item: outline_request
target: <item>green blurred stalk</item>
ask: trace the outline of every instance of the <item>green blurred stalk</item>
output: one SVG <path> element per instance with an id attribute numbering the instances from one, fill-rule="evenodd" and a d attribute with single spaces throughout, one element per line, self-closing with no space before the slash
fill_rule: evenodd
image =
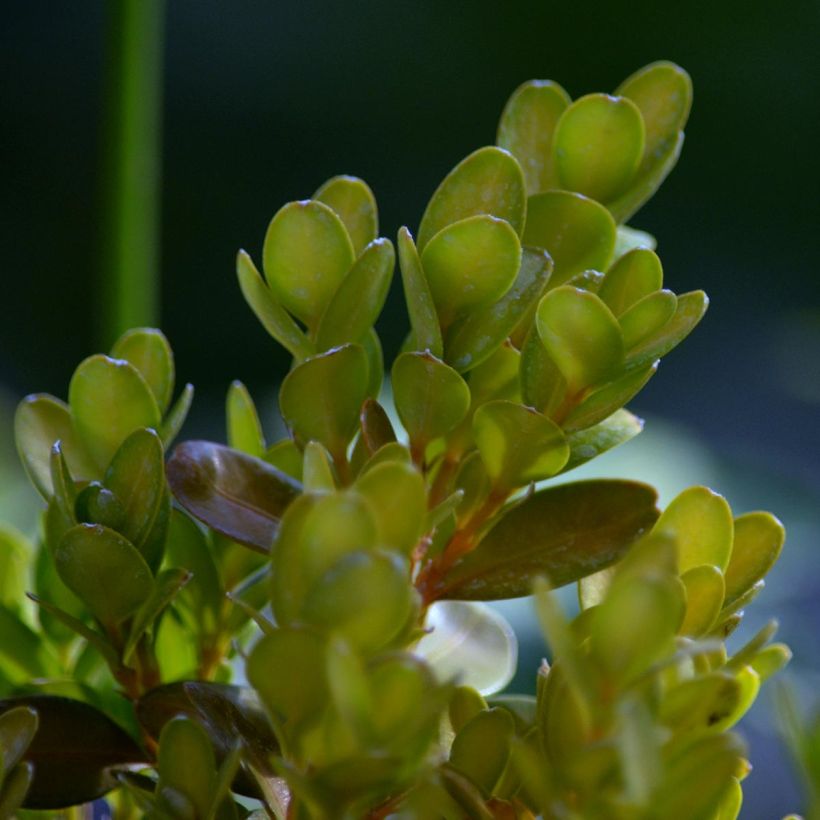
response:
<path id="1" fill-rule="evenodd" d="M 98 332 L 103 349 L 107 348 L 128 327 L 156 325 L 159 314 L 159 205 L 161 166 L 161 126 L 164 0 L 107 0 L 109 18 L 107 78 L 105 92 L 103 209 L 103 243 Z"/>

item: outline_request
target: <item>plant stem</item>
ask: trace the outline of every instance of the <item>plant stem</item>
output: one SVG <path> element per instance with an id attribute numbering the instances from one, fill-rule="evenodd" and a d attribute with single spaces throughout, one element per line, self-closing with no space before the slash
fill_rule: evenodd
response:
<path id="1" fill-rule="evenodd" d="M 103 210 L 104 229 L 100 291 L 103 300 L 99 330 L 104 349 L 128 327 L 156 324 L 158 316 L 159 196 L 160 173 L 163 25 L 164 0 L 109 0 L 109 46 L 104 129 L 105 152 Z"/>

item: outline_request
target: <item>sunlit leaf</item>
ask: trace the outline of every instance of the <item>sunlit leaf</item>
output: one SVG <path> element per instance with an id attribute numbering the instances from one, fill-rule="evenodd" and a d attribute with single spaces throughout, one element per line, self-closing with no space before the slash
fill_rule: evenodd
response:
<path id="1" fill-rule="evenodd" d="M 625 409 L 620 409 L 607 418 L 591 427 L 571 433 L 567 438 L 570 450 L 569 458 L 562 471 L 566 472 L 629 440 L 643 431 L 644 421 Z"/>
<path id="2" fill-rule="evenodd" d="M 698 636 L 706 634 L 715 623 L 723 605 L 725 586 L 723 574 L 717 567 L 709 565 L 701 565 L 692 568 L 682 574 L 681 579 L 686 590 L 686 614 L 679 634 Z"/>
<path id="3" fill-rule="evenodd" d="M 316 191 L 312 198 L 330 207 L 340 218 L 344 224 L 352 242 L 355 254 L 360 254 L 369 243 L 376 239 L 378 232 L 378 217 L 376 201 L 372 191 L 364 181 L 355 177 L 343 175 L 331 178 Z"/>
<path id="4" fill-rule="evenodd" d="M 166 412 L 171 400 L 175 378 L 174 361 L 171 348 L 166 338 L 159 330 L 151 328 L 137 328 L 128 331 L 119 338 L 112 348 L 110 354 L 112 358 L 126 360 L 136 368 L 150 388 L 162 413 Z"/>
<path id="5" fill-rule="evenodd" d="M 725 604 L 731 604 L 766 575 L 779 557 L 785 538 L 785 532 L 781 523 L 772 514 L 761 512 L 753 512 L 737 517 L 734 523 L 734 540 L 728 565 L 725 572 L 726 582 Z"/>
<path id="6" fill-rule="evenodd" d="M 615 316 L 619 317 L 640 300 L 652 293 L 661 289 L 663 282 L 663 272 L 660 260 L 652 250 L 640 247 L 623 255 L 610 267 L 598 292 L 599 297 L 605 302 Z"/>
<path id="7" fill-rule="evenodd" d="M 419 250 L 423 251 L 428 242 L 442 229 L 453 223 L 478 214 L 488 214 L 507 221 L 520 236 L 523 229 L 526 210 L 526 195 L 524 178 L 520 167 L 512 154 L 500 148 L 490 146 L 479 149 L 460 162 L 445 178 L 430 199 L 420 224 L 418 235 Z"/>
<path id="8" fill-rule="evenodd" d="M 677 305 L 677 299 L 674 293 L 668 290 L 658 290 L 644 297 L 634 304 L 619 317 L 619 322 L 623 336 L 625 348 L 629 350 L 646 339 L 652 338 L 674 315 Z"/>
<path id="9" fill-rule="evenodd" d="M 265 441 L 255 404 L 244 384 L 237 380 L 232 383 L 227 394 L 226 403 L 227 436 L 229 446 L 258 458 L 263 458 L 266 448 Z"/>

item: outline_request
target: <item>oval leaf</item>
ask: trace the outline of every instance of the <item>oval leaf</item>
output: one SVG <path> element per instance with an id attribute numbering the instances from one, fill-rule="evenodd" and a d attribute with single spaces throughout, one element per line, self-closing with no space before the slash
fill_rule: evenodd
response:
<path id="1" fill-rule="evenodd" d="M 135 430 L 141 428 L 160 429 L 160 411 L 150 388 L 134 366 L 123 360 L 117 360 L 101 355 L 95 355 L 82 362 L 75 371 L 69 387 L 69 403 L 73 422 L 79 436 L 99 468 L 104 470 L 123 441 Z"/>
<path id="2" fill-rule="evenodd" d="M 474 550 L 458 561 L 425 595 L 426 599 L 489 600 L 519 597 L 531 594 L 533 578 L 545 574 L 554 587 L 562 586 L 613 564 L 657 520 L 656 493 L 651 487 L 634 482 L 607 480 L 596 480 L 556 486 L 536 493 L 512 509 L 493 526 Z"/>
<path id="3" fill-rule="evenodd" d="M 723 574 L 717 567 L 709 565 L 701 565 L 684 572 L 681 579 L 686 590 L 686 611 L 683 623 L 679 629 L 680 635 L 700 636 L 706 634 L 716 621 L 723 605 L 725 590 L 725 584 Z"/>
<path id="4" fill-rule="evenodd" d="M 381 238 L 370 243 L 362 252 L 332 298 L 319 323 L 317 334 L 317 349 L 321 351 L 349 342 L 358 342 L 375 322 L 381 311 L 388 293 L 395 262 L 395 254 L 391 241 Z"/>
<path id="5" fill-rule="evenodd" d="M 287 507 L 301 493 L 301 484 L 265 462 L 224 446 L 204 441 L 191 441 L 178 445 L 167 465 L 168 481 L 176 498 L 185 509 L 208 526 L 231 539 L 261 551 L 267 552 L 277 532 L 279 520 Z"/>
<path id="6" fill-rule="evenodd" d="M 551 291 L 540 301 L 537 312 L 537 325 L 538 333 L 549 354 L 566 380 L 570 395 L 598 383 L 617 372 L 622 364 L 624 356 L 623 338 L 617 321 L 605 304 L 594 294 L 569 286 L 562 286 Z"/>
<path id="7" fill-rule="evenodd" d="M 102 525 L 80 524 L 69 530 L 55 550 L 54 558 L 61 579 L 88 607 L 101 623 L 109 627 L 116 625 L 135 612 L 151 594 L 153 581 L 150 569 L 142 556 L 126 538 Z"/>
<path id="8" fill-rule="evenodd" d="M 677 304 L 677 299 L 674 293 L 668 290 L 659 290 L 642 298 L 619 317 L 619 322 L 623 337 L 625 349 L 629 350 L 641 343 L 655 336 L 674 315 Z"/>
<path id="9" fill-rule="evenodd" d="M 421 261 L 442 326 L 447 326 L 458 316 L 494 303 L 510 289 L 521 263 L 521 247 L 517 235 L 508 222 L 488 215 L 477 215 L 449 225 L 434 236 L 423 250 Z"/>
<path id="10" fill-rule="evenodd" d="M 149 758 L 135 743 L 128 734 L 99 710 L 83 702 L 52 695 L 30 695 L 0 701 L 0 713 L 21 706 L 33 708 L 38 714 L 38 730 L 22 759 L 34 765 L 34 778 L 23 805 L 31 809 L 57 809 L 89 802 L 100 797 L 118 784 L 109 769 L 115 766 L 150 762 Z"/>
<path id="11" fill-rule="evenodd" d="M 609 269 L 597 294 L 607 305 L 615 316 L 619 317 L 640 300 L 652 293 L 661 289 L 663 280 L 663 269 L 659 258 L 652 250 L 645 248 L 637 248 L 621 256 Z"/>
<path id="12" fill-rule="evenodd" d="M 565 191 L 549 191 L 528 198 L 527 220 L 522 239 L 523 244 L 547 249 L 554 262 L 554 269 L 551 281 L 552 285 L 561 285 L 574 276 L 586 270 L 605 270 L 613 254 L 616 237 L 616 226 L 608 210 L 594 200 L 577 193 Z"/>
<path id="13" fill-rule="evenodd" d="M 276 299 L 291 313 L 310 327 L 314 327 L 354 261 L 354 250 L 345 226 L 333 210 L 320 202 L 308 200 L 289 203 L 279 210 L 268 227 L 263 246 L 263 266 L 266 278 Z"/>
<path id="14" fill-rule="evenodd" d="M 643 431 L 644 421 L 623 408 L 619 409 L 609 417 L 589 428 L 574 432 L 567 436 L 570 452 L 569 459 L 561 472 L 566 472 L 629 440 Z"/>
<path id="15" fill-rule="evenodd" d="M 485 793 L 492 794 L 506 767 L 510 752 L 510 742 L 514 734 L 514 723 L 512 717 L 506 710 L 499 708 L 492 708 L 477 715 L 458 732 L 452 744 L 450 755 L 450 764 L 457 770 L 466 776 Z"/>
<path id="16" fill-rule="evenodd" d="M 35 736 L 38 726 L 38 719 L 37 712 L 29 706 L 21 705 L 0 713 L 0 788 L 5 779 L 22 758 Z"/>
<path id="17" fill-rule="evenodd" d="M 438 317 L 428 283 L 423 271 L 417 248 L 407 227 L 401 227 L 398 237 L 399 260 L 405 298 L 412 331 L 412 344 L 419 351 L 428 351 L 435 356 L 441 357 L 443 348 Z"/>
<path id="18" fill-rule="evenodd" d="M 555 127 L 561 115 L 571 101 L 569 96 L 561 86 L 549 80 L 532 80 L 518 87 L 510 98 L 502 112 L 497 139 L 498 145 L 513 154 L 521 165 L 529 195 L 539 193 L 550 188 L 559 187 L 553 161 L 552 146 Z"/>
<path id="19" fill-rule="evenodd" d="M 404 353 L 397 358 L 392 369 L 392 383 L 396 410 L 415 447 L 424 447 L 430 441 L 451 431 L 463 420 L 470 406 L 470 391 L 462 377 L 453 369 L 429 353 Z"/>
<path id="20" fill-rule="evenodd" d="M 234 381 L 231 385 L 227 394 L 226 403 L 227 437 L 229 446 L 258 458 L 262 458 L 266 451 L 266 444 L 256 407 L 245 385 L 239 381 Z"/>
<path id="21" fill-rule="evenodd" d="M 734 537 L 730 559 L 725 573 L 726 583 L 725 605 L 731 604 L 764 577 L 778 559 L 785 540 L 785 532 L 782 524 L 771 514 L 763 512 L 753 512 L 737 517 L 734 522 Z"/>
<path id="22" fill-rule="evenodd" d="M 157 768 L 159 776 L 157 791 L 160 795 L 165 790 L 173 790 L 185 797 L 196 811 L 196 817 L 207 817 L 216 783 L 216 765 L 214 753 L 207 734 L 198 722 L 183 715 L 175 717 L 165 725 L 160 735 Z"/>
<path id="23" fill-rule="evenodd" d="M 440 230 L 453 223 L 478 214 L 487 214 L 508 221 L 520 237 L 524 226 L 526 207 L 525 183 L 522 171 L 512 154 L 500 148 L 489 146 L 477 150 L 464 159 L 447 175 L 433 195 L 422 218 L 418 234 L 419 251 L 423 251 L 426 245 Z"/>
<path id="24" fill-rule="evenodd" d="M 375 198 L 369 186 L 361 179 L 351 176 L 342 175 L 331 178 L 316 191 L 312 198 L 330 207 L 339 217 L 344 224 L 352 242 L 355 254 L 359 255 L 369 243 L 376 239 L 378 232 L 378 216 Z"/>
<path id="25" fill-rule="evenodd" d="M 166 411 L 170 403 L 174 387 L 175 375 L 173 354 L 167 339 L 159 330 L 151 328 L 137 328 L 128 331 L 119 338 L 111 350 L 111 358 L 125 360 L 134 366 L 149 386 L 162 413 Z"/>

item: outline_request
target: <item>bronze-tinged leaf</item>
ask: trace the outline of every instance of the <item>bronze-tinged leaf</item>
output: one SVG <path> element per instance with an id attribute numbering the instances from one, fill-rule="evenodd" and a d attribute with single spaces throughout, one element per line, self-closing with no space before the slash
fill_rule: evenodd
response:
<path id="1" fill-rule="evenodd" d="M 91 705 L 68 698 L 50 695 L 29 695 L 0 701 L 0 714 L 19 706 L 29 706 L 37 712 L 40 727 L 22 759 L 34 765 L 34 778 L 23 805 L 27 809 L 57 809 L 89 802 L 102 796 L 117 785 L 112 769 L 118 766 L 150 762 L 148 756 L 127 733 L 103 713 Z"/>
<path id="2" fill-rule="evenodd" d="M 460 560 L 426 592 L 426 599 L 477 600 L 506 599 L 531 595 L 534 577 L 545 575 L 553 587 L 560 587 L 611 565 L 623 555 L 631 544 L 650 528 L 659 516 L 656 506 L 657 495 L 653 488 L 636 482 L 612 480 L 594 480 L 555 486 L 536 493 L 501 518 L 489 531 L 474 550 Z"/>
<path id="3" fill-rule="evenodd" d="M 181 681 L 160 686 L 144 694 L 136 704 L 137 719 L 153 739 L 158 739 L 165 724 L 176 716 L 182 715 L 192 718 L 202 725 L 211 740 L 219 764 L 231 753 L 237 741 L 241 742 L 243 754 L 256 771 L 273 776 L 270 760 L 280 749 L 262 705 L 255 691 L 250 688 L 200 681 Z M 261 799 L 256 779 L 242 766 L 233 782 L 233 789 L 246 796 Z"/>
<path id="4" fill-rule="evenodd" d="M 286 508 L 302 492 L 300 484 L 268 463 L 225 446 L 205 441 L 191 441 L 178 445 L 167 464 L 167 480 L 177 500 L 188 512 L 219 533 L 251 548 L 267 553 L 277 532 L 280 518 Z"/>

